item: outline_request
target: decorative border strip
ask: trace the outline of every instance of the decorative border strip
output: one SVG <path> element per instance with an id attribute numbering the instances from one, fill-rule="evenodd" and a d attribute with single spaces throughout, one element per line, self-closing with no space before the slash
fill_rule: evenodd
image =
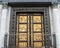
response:
<path id="1" fill-rule="evenodd" d="M 50 48 L 51 46 L 51 33 L 50 26 L 50 22 L 49 9 L 48 7 L 13 7 L 11 12 L 10 21 L 10 29 L 9 42 L 9 48 L 16 48 L 16 38 L 15 40 L 16 34 L 15 35 L 16 29 L 16 13 L 19 12 L 43 12 L 44 14 L 44 26 L 45 38 L 45 48 Z"/>

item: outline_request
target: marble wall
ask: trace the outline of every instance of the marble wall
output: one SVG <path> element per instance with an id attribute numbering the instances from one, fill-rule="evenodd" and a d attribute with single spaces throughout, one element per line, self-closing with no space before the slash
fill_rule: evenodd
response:
<path id="1" fill-rule="evenodd" d="M 53 10 L 54 22 L 54 31 L 56 35 L 56 42 L 57 48 L 60 48 L 60 6 L 59 8 L 60 4 L 58 4 L 57 8 L 54 8 Z"/>
<path id="2" fill-rule="evenodd" d="M 4 37 L 6 33 L 7 35 L 9 34 L 9 22 L 10 22 L 10 8 L 2 5 L 0 5 L 0 7 L 1 9 L 0 10 L 1 12 L 0 12 L 0 48 L 4 48 Z M 2 11 L 1 11 L 2 10 Z"/>

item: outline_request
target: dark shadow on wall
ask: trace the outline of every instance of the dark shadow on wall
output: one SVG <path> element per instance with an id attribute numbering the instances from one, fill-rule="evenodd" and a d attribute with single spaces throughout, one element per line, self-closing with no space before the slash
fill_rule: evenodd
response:
<path id="1" fill-rule="evenodd" d="M 58 48 L 56 46 L 56 34 L 53 34 L 53 42 L 54 46 L 53 44 L 54 48 Z"/>
<path id="2" fill-rule="evenodd" d="M 7 34 L 5 34 L 4 39 L 4 48 L 7 48 Z"/>

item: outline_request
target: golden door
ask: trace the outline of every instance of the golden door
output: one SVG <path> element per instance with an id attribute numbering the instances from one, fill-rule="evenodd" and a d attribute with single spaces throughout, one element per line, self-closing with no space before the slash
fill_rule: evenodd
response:
<path id="1" fill-rule="evenodd" d="M 17 19 L 16 24 L 17 24 L 16 27 L 16 48 L 42 48 L 44 45 L 44 29 L 43 18 L 43 14 L 41 13 L 19 13 L 18 15 L 17 13 L 17 17 L 16 21 Z"/>

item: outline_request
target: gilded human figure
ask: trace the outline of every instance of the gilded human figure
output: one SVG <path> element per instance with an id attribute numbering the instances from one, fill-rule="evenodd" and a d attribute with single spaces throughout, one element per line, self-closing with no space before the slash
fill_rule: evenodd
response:
<path id="1" fill-rule="evenodd" d="M 20 24 L 19 26 L 19 30 L 22 31 L 26 31 L 27 29 L 27 25 L 25 24 Z"/>
<path id="2" fill-rule="evenodd" d="M 20 20 L 19 18 L 20 22 L 21 23 L 26 23 L 27 21 L 27 16 L 20 16 Z"/>
<path id="3" fill-rule="evenodd" d="M 41 24 L 34 24 L 34 31 L 41 31 Z"/>
<path id="4" fill-rule="evenodd" d="M 41 21 L 41 16 L 33 16 L 33 22 L 36 23 L 40 23 Z"/>

